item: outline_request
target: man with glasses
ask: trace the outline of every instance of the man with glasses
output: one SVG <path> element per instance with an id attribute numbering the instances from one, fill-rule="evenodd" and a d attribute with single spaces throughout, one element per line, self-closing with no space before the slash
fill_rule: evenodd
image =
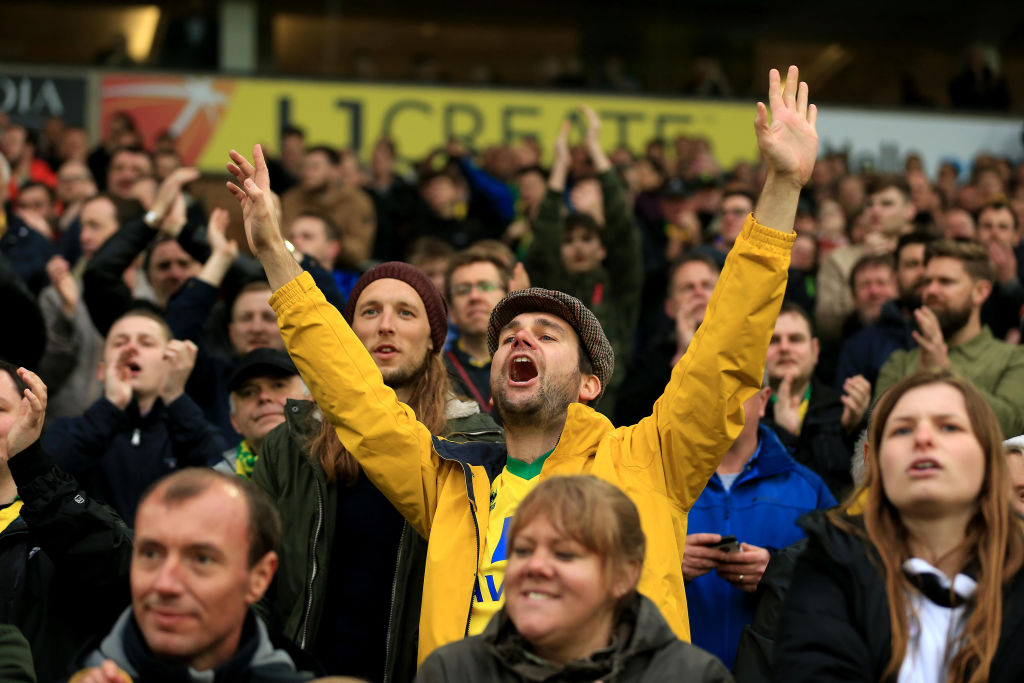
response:
<path id="1" fill-rule="evenodd" d="M 712 243 L 698 247 L 698 251 L 712 258 L 720 270 L 724 265 L 726 256 L 733 246 L 744 224 L 746 217 L 753 209 L 756 198 L 746 191 L 736 190 L 725 192 L 722 197 L 718 212 L 718 231 Z"/>
<path id="2" fill-rule="evenodd" d="M 450 308 L 450 319 L 460 332 L 443 356 L 455 392 L 476 400 L 483 412 L 491 413 L 490 392 L 491 355 L 488 350 L 487 339 L 488 322 L 493 308 L 508 292 L 511 274 L 501 261 L 489 253 L 472 247 L 454 255 L 446 274 L 445 288 Z"/>

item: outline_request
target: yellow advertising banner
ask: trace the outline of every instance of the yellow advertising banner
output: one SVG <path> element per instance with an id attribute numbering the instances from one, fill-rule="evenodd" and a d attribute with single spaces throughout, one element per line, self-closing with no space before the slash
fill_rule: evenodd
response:
<path id="1" fill-rule="evenodd" d="M 148 145 L 162 132 L 169 130 L 179 139 L 179 148 L 186 162 L 195 164 L 205 171 L 221 171 L 230 148 L 249 151 L 256 141 L 276 152 L 280 131 L 289 124 L 305 129 L 307 143 L 355 148 L 364 159 L 379 136 L 392 137 L 402 159 L 421 159 L 452 136 L 475 148 L 535 135 L 544 149 L 549 149 L 563 117 L 574 116 L 580 136 L 583 130 L 576 109 L 583 101 L 595 109 L 603 121 L 602 140 L 608 149 L 623 145 L 640 152 L 648 140 L 659 137 L 670 141 L 679 134 L 707 137 L 719 162 L 726 168 L 741 160 L 756 160 L 757 150 L 752 124 L 755 108 L 750 104 L 541 91 L 504 90 L 261 79 L 232 79 L 178 76 L 112 74 L 103 78 L 100 122 L 103 134 L 113 113 L 126 111 L 135 118 Z"/>

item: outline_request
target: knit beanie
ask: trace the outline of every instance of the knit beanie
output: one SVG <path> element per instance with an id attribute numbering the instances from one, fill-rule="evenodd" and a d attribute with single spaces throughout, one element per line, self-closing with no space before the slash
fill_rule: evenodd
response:
<path id="1" fill-rule="evenodd" d="M 441 353 L 447 340 L 448 322 L 448 309 L 446 301 L 428 277 L 419 268 L 403 262 L 392 261 L 379 264 L 368 270 L 359 278 L 350 293 L 344 311 L 345 320 L 351 325 L 354 317 L 356 305 L 364 289 L 373 282 L 380 279 L 395 279 L 410 285 L 418 294 L 424 306 L 430 327 L 434 353 Z"/>

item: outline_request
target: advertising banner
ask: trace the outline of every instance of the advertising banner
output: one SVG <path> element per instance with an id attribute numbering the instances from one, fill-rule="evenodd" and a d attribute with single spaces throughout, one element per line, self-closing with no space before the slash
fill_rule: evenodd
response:
<path id="1" fill-rule="evenodd" d="M 623 145 L 639 152 L 652 137 L 671 139 L 680 134 L 708 137 L 718 161 L 727 167 L 741 160 L 756 160 L 757 150 L 752 124 L 755 108 L 750 104 L 545 92 L 256 79 L 233 79 L 174 76 L 111 74 L 102 78 L 100 124 L 103 135 L 113 112 L 126 111 L 134 116 L 149 144 L 166 129 L 179 137 L 179 147 L 186 161 L 209 171 L 222 170 L 229 148 L 249 151 L 257 141 L 276 151 L 281 128 L 290 124 L 304 128 L 308 143 L 355 148 L 364 159 L 380 135 L 393 138 L 403 159 L 420 159 L 452 137 L 477 148 L 534 135 L 548 151 L 562 119 L 584 102 L 596 109 L 603 122 L 602 139 L 608 149 Z"/>
<path id="2" fill-rule="evenodd" d="M 61 117 L 67 125 L 82 126 L 86 124 L 86 79 L 82 77 L 52 77 L 5 71 L 0 71 L 0 111 L 8 115 L 12 121 L 37 130 L 43 128 L 47 119 L 54 116 Z"/>

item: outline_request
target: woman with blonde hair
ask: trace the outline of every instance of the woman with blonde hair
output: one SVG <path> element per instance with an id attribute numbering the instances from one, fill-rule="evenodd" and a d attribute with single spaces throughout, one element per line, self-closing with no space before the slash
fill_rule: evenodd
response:
<path id="1" fill-rule="evenodd" d="M 1024 658 L 1013 650 L 1024 640 L 1024 534 L 1010 506 L 1007 467 L 999 424 L 983 394 L 966 381 L 947 372 L 913 374 L 892 387 L 879 400 L 872 415 L 866 451 L 867 481 L 842 506 L 828 513 L 819 513 L 805 522 L 810 544 L 798 560 L 778 630 L 775 668 L 777 681 L 942 681 L 973 683 L 1024 680 Z"/>
<path id="2" fill-rule="evenodd" d="M 454 642 L 435 651 L 424 661 L 416 680 L 421 683 L 452 681 L 489 681 L 500 683 L 527 681 L 593 681 L 612 682 L 683 680 L 701 683 L 719 683 L 733 681 L 723 664 L 713 656 L 677 638 L 653 602 L 636 591 L 646 544 L 636 506 L 615 486 L 590 475 L 554 477 L 542 482 L 523 499 L 509 528 L 509 556 L 503 588 L 507 600 L 481 635 Z"/>

